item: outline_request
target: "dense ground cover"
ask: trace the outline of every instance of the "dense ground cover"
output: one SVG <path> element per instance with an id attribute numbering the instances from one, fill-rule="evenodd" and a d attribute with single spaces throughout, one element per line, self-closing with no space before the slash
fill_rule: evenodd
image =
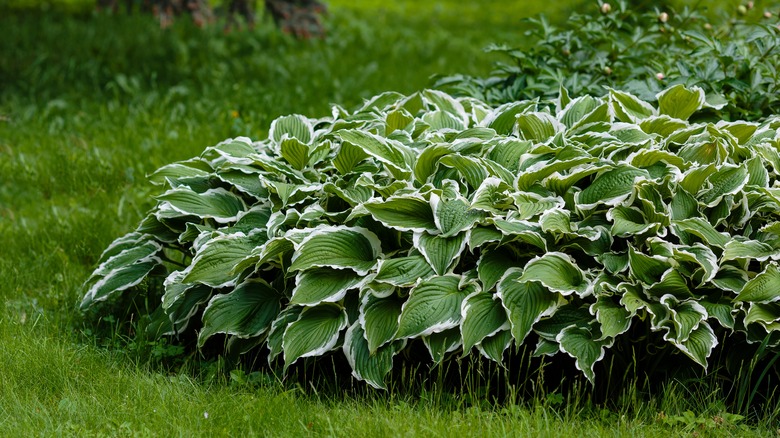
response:
<path id="1" fill-rule="evenodd" d="M 0 298 L 0 431 L 18 435 L 33 430 L 41 433 L 133 435 L 207 433 L 227 434 L 239 427 L 284 433 L 389 434 L 408 432 L 424 435 L 473 433 L 477 429 L 491 434 L 582 431 L 598 436 L 644 431 L 648 435 L 668 434 L 669 426 L 693 431 L 699 422 L 712 433 L 749 433 L 730 425 L 722 402 L 706 388 L 669 387 L 664 397 L 645 403 L 627 388 L 621 409 L 600 411 L 574 396 L 542 395 L 531 410 L 510 406 L 498 409 L 472 402 L 479 389 L 471 387 L 472 397 L 453 398 L 434 385 L 422 398 L 398 395 L 345 399 L 338 393 L 321 395 L 272 382 L 252 384 L 253 377 L 218 377 L 219 363 L 173 376 L 147 371 L 172 353 L 165 344 L 133 345 L 133 334 L 105 319 L 96 338 L 94 326 L 83 325 L 75 306 L 84 291 L 81 287 L 106 244 L 132 228 L 153 203 L 145 176 L 163 164 L 197 155 L 206 146 L 236 135 L 264 138 L 271 120 L 285 113 L 302 113 L 313 117 L 325 115 L 334 101 L 351 108 L 378 91 L 392 90 L 409 93 L 426 86 L 431 73 L 487 75 L 490 57 L 480 52 L 482 46 L 516 37 L 518 9 L 509 11 L 470 6 L 466 15 L 449 3 L 417 9 L 414 2 L 395 2 L 386 9 L 368 2 L 352 8 L 334 1 L 328 41 L 296 42 L 280 35 L 266 22 L 249 38 L 241 32 L 222 37 L 216 29 L 199 30 L 184 22 L 165 33 L 144 18 L 43 15 L 17 12 L 0 17 L 4 37 L 0 42 L 0 236 L 2 243 Z M 770 415 L 756 421 L 755 434 L 766 433 L 772 426 Z"/>

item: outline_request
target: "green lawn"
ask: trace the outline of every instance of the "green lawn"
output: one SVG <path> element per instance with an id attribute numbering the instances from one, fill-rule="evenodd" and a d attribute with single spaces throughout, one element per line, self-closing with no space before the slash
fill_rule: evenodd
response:
<path id="1" fill-rule="evenodd" d="M 428 86 L 431 74 L 488 74 L 493 58 L 480 49 L 491 42 L 522 42 L 521 18 L 553 4 L 479 1 L 465 4 L 452 0 L 433 2 L 357 2 L 331 1 L 327 41 L 296 41 L 282 35 L 264 20 L 255 31 L 223 35 L 218 27 L 199 30 L 184 20 L 164 32 L 146 17 L 105 16 L 17 10 L 0 15 L 0 255 L 0 436 L 165 436 L 300 435 L 435 436 L 494 435 L 663 436 L 697 432 L 721 436 L 765 436 L 778 432 L 770 420 L 754 419 L 748 425 L 718 424 L 715 417 L 730 419 L 717 395 L 670 386 L 662 398 L 643 399 L 627 388 L 626 397 L 609 410 L 588 404 L 584 396 L 541 398 L 527 405 L 492 406 L 455 397 L 436 387 L 422 395 L 372 393 L 362 389 L 350 396 L 333 389 L 323 391 L 271 380 L 247 385 L 219 373 L 214 364 L 198 370 L 193 358 L 178 372 L 163 371 L 150 346 L 133 347 L 125 329 L 112 332 L 110 319 L 98 327 L 84 322 L 76 307 L 84 291 L 80 288 L 101 253 L 114 238 L 131 230 L 152 205 L 155 189 L 145 178 L 159 166 L 196 155 L 205 147 L 234 136 L 264 137 L 272 119 L 285 113 L 327 116 L 333 103 L 350 108 L 378 92 L 390 90 L 408 93 Z M 547 12 L 556 15 L 579 1 L 555 3 Z M 68 1 L 81 10 L 85 2 Z"/>

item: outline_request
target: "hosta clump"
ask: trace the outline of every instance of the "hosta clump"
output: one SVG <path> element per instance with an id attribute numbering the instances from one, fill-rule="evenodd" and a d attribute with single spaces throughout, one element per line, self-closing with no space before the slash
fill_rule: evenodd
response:
<path id="1" fill-rule="evenodd" d="M 719 333 L 776 344 L 780 317 L 780 188 L 780 121 L 691 123 L 687 119 L 706 105 L 703 89 L 675 86 L 657 95 L 658 108 L 624 92 L 612 90 L 602 98 L 561 96 L 549 105 L 523 100 L 493 109 L 476 100 L 427 90 L 407 97 L 392 93 L 378 95 L 352 114 L 336 106 L 331 117 L 316 120 L 296 115 L 274 120 L 268 138 L 257 143 L 241 137 L 207 148 L 200 157 L 162 167 L 150 177 L 166 187 L 156 206 L 135 231 L 115 241 L 102 256 L 81 306 L 87 307 L 128 290 L 149 277 L 164 278 L 164 292 L 152 324 L 159 336 L 197 332 L 200 346 L 219 333 L 230 351 L 267 348 L 269 361 L 280 361 L 287 367 L 304 357 L 345 354 L 355 376 L 381 388 L 396 356 L 413 342 L 424 344 L 435 363 L 457 353 L 480 354 L 500 363 L 509 345 L 533 342 L 538 355 L 570 354 L 587 379 L 595 379 L 594 365 L 632 325 L 661 333 L 665 341 L 705 368 Z"/>
<path id="2" fill-rule="evenodd" d="M 472 96 L 496 104 L 534 98 L 553 99 L 561 83 L 574 94 L 601 96 L 611 87 L 630 92 L 647 101 L 654 101 L 656 94 L 665 88 L 678 84 L 703 87 L 710 103 L 729 103 L 701 114 L 703 118 L 738 120 L 757 120 L 780 112 L 780 81 L 776 60 L 780 54 L 780 35 L 775 14 L 763 19 L 763 9 L 756 8 L 745 15 L 732 8 L 733 14 L 714 21 L 714 27 L 698 9 L 643 11 L 625 1 L 616 1 L 607 9 L 596 10 L 595 6 L 590 14 L 573 14 L 562 27 L 553 26 L 543 18 L 530 20 L 530 30 L 518 42 L 520 46 L 493 46 L 488 50 L 501 54 L 503 59 L 489 77 L 481 78 L 460 75 L 440 78 L 435 85 L 446 91 Z M 778 7 L 777 2 L 768 2 L 767 9 Z"/>

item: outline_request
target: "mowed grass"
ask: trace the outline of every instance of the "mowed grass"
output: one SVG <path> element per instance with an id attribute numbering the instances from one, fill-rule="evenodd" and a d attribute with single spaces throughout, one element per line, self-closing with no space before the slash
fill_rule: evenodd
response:
<path id="1" fill-rule="evenodd" d="M 752 427 L 717 420 L 728 416 L 720 404 L 703 394 L 691 394 L 681 387 L 673 387 L 657 400 L 627 400 L 617 410 L 600 408 L 587 404 L 584 397 L 572 396 L 569 400 L 557 401 L 552 397 L 521 405 L 479 406 L 435 390 L 417 397 L 373 393 L 354 396 L 331 391 L 318 393 L 313 390 L 272 381 L 256 385 L 238 384 L 221 378 L 207 384 L 184 373 L 170 375 L 151 371 L 101 349 L 75 344 L 50 333 L 4 321 L 0 341 L 0 431 L 3 436 L 321 436 L 435 436 L 452 437 L 475 436 L 565 436 L 602 437 L 643 436 L 649 437 L 682 436 L 765 437 L 776 433 L 768 422 Z M 683 412 L 696 409 L 690 420 L 666 423 L 662 413 L 683 418 Z"/>
<path id="2" fill-rule="evenodd" d="M 490 43 L 522 41 L 521 18 L 551 5 L 491 2 L 352 2 L 332 1 L 326 41 L 296 41 L 281 34 L 266 20 L 254 30 L 223 35 L 219 26 L 199 30 L 183 19 L 170 29 L 161 31 L 148 17 L 16 12 L 0 15 L 0 263 L 0 436 L 58 435 L 101 436 L 354 435 L 383 436 L 543 435 L 613 436 L 634 435 L 657 436 L 700 430 L 694 420 L 667 425 L 657 414 L 681 415 L 688 409 L 702 422 L 726 413 L 722 402 L 710 394 L 670 388 L 664 398 L 648 402 L 630 397 L 616 409 L 604 410 L 574 396 L 564 401 L 542 398 L 525 406 L 476 405 L 442 391 L 414 396 L 359 391 L 357 395 L 345 395 L 336 390 L 316 391 L 272 380 L 258 385 L 241 385 L 218 373 L 210 377 L 193 362 L 177 372 L 165 372 L 131 350 L 123 332 L 108 340 L 91 336 L 77 309 L 85 280 L 103 249 L 115 238 L 131 230 L 153 203 L 157 189 L 146 182 L 146 175 L 165 164 L 198 155 L 203 148 L 239 134 L 261 139 L 276 116 L 294 113 L 325 117 L 334 102 L 350 109 L 372 95 L 389 90 L 410 93 L 428 86 L 431 74 L 488 74 L 492 57 L 480 49 Z M 750 427 L 704 424 L 704 433 L 727 436 L 776 433 L 771 420 L 755 419 Z M 556 14 L 582 2 L 557 2 L 547 13 Z"/>

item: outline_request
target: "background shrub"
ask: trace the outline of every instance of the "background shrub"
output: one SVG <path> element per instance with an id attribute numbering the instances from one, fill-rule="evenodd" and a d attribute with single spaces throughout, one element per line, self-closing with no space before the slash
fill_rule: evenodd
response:
<path id="1" fill-rule="evenodd" d="M 576 95 L 602 96 L 610 88 L 619 88 L 652 103 L 662 89 L 678 84 L 701 87 L 713 108 L 698 115 L 712 120 L 757 120 L 777 113 L 780 108 L 780 82 L 776 60 L 780 53 L 780 34 L 777 17 L 780 6 L 770 2 L 766 7 L 721 9 L 709 14 L 702 8 L 683 7 L 678 10 L 661 6 L 649 10 L 636 7 L 625 1 L 619 1 L 586 14 L 573 13 L 563 27 L 552 25 L 543 17 L 528 20 L 531 28 L 517 46 L 495 45 L 487 49 L 502 55 L 505 61 L 498 63 L 494 72 L 488 78 L 458 75 L 437 78 L 436 86 L 457 94 L 473 96 L 493 104 L 536 98 L 549 99 L 556 97 L 560 84 Z"/>

